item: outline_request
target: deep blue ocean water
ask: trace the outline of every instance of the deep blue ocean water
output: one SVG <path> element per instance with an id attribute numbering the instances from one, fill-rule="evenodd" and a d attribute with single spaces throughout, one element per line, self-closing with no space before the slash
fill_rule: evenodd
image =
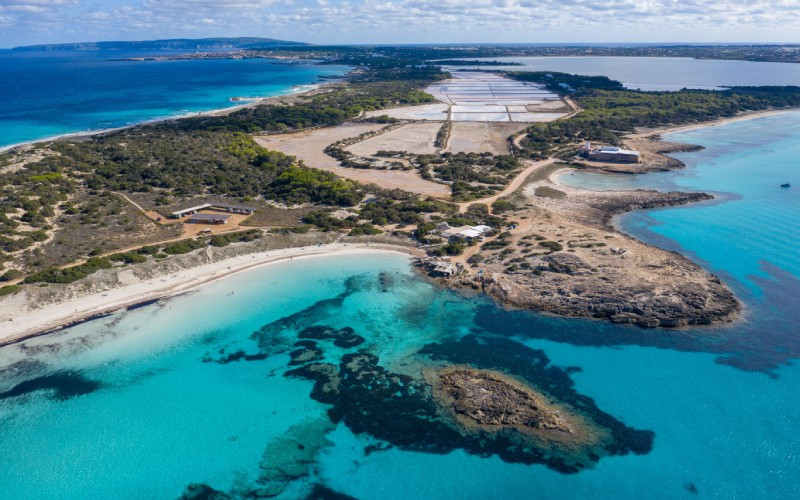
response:
<path id="1" fill-rule="evenodd" d="M 0 147 L 70 133 L 119 127 L 150 120 L 229 107 L 243 103 L 231 102 L 231 97 L 266 97 L 292 92 L 296 87 L 317 83 L 319 76 L 339 75 L 347 71 L 346 67 L 329 65 L 284 64 L 261 60 L 137 61 L 113 61 L 127 57 L 141 57 L 148 54 L 140 52 L 98 51 L 54 52 L 17 52 L 0 49 L 0 95 L 3 103 L 0 107 Z"/>

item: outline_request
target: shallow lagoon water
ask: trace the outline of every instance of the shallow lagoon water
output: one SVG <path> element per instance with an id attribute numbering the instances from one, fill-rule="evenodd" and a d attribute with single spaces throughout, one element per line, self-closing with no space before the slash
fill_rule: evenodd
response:
<path id="1" fill-rule="evenodd" d="M 624 183 L 652 181 L 661 188 L 712 189 L 725 193 L 722 202 L 632 214 L 620 221 L 630 232 L 661 245 L 678 248 L 720 274 L 737 291 L 748 306 L 745 319 L 729 327 L 678 331 L 656 331 L 500 309 L 483 297 L 468 298 L 437 288 L 415 275 L 405 256 L 386 254 L 298 259 L 227 278 L 192 293 L 76 326 L 58 333 L 0 349 L 1 392 L 50 373 L 72 373 L 100 386 L 60 385 L 0 399 L 0 490 L 6 498 L 175 498 L 191 483 L 202 482 L 223 490 L 249 489 L 259 475 L 263 452 L 300 424 L 328 432 L 315 461 L 307 466 L 308 475 L 291 482 L 281 498 L 302 498 L 313 483 L 360 498 L 473 498 L 586 497 L 642 498 L 644 484 L 650 497 L 691 498 L 696 494 L 724 498 L 797 498 L 800 481 L 800 398 L 798 272 L 798 232 L 785 227 L 796 223 L 796 191 L 777 187 L 799 173 L 791 159 L 800 114 L 788 114 L 684 133 L 671 139 L 704 144 L 706 151 L 680 156 L 690 167 L 680 172 L 620 178 Z M 284 376 L 296 330 L 305 324 L 351 327 L 366 340 L 360 347 L 378 355 L 383 366 L 400 370 L 420 348 L 433 342 L 474 337 L 515 343 L 517 350 L 538 349 L 602 410 L 631 427 L 656 433 L 650 453 L 602 457 L 593 469 L 566 475 L 543 465 L 510 464 L 494 456 L 480 457 L 459 449 L 442 454 L 413 452 L 382 443 L 366 433 L 354 434 L 346 423 L 325 424 L 328 406 L 311 399 L 312 382 Z M 253 354 L 258 348 L 251 334 L 284 318 L 283 327 L 267 338 L 275 353 L 257 361 L 214 363 L 239 350 Z M 326 344 L 324 359 L 334 361 L 344 352 Z M 575 175 L 570 182 L 591 184 L 593 178 Z"/>
<path id="2" fill-rule="evenodd" d="M 649 91 L 676 91 L 684 88 L 707 89 L 713 90 L 733 86 L 796 85 L 800 82 L 800 66 L 790 63 L 782 63 L 722 60 L 711 60 L 674 57 L 629 57 L 607 56 L 583 56 L 581 57 L 516 57 L 482 58 L 486 60 L 520 63 L 522 66 L 483 66 L 478 69 L 494 69 L 520 71 L 553 71 L 584 75 L 605 76 L 621 82 L 628 88 Z"/>

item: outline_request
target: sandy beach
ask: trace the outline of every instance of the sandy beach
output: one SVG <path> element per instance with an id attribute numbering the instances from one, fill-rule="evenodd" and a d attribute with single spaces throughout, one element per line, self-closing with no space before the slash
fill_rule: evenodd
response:
<path id="1" fill-rule="evenodd" d="M 627 138 L 641 138 L 655 134 L 661 135 L 687 131 L 716 126 L 753 119 L 798 111 L 797 107 L 796 108 L 782 109 L 762 111 L 746 112 L 740 113 L 733 117 L 686 125 L 668 127 L 649 129 L 643 129 L 638 133 L 626 135 Z"/>
<path id="2" fill-rule="evenodd" d="M 18 342 L 24 339 L 39 335 L 101 315 L 136 305 L 184 293 L 235 274 L 267 265 L 293 260 L 330 256 L 388 253 L 413 255 L 413 248 L 382 244 L 334 243 L 321 246 L 311 246 L 280 249 L 245 254 L 210 262 L 148 279 L 141 279 L 123 269 L 110 271 L 117 273 L 118 284 L 108 289 L 87 293 L 74 293 L 65 300 L 41 305 L 29 300 L 28 293 L 23 291 L 0 301 L 0 346 Z"/>

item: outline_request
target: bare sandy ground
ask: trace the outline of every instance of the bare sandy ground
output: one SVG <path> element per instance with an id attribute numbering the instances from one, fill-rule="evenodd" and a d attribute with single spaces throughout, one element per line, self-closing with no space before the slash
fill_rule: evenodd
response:
<path id="1" fill-rule="evenodd" d="M 216 260 L 212 250 L 201 250 L 196 252 L 195 259 L 200 261 L 199 265 L 174 270 L 159 276 L 138 276 L 134 267 L 100 272 L 112 275 L 112 284 L 102 287 L 84 288 L 83 293 L 74 286 L 58 300 L 44 303 L 34 297 L 26 290 L 0 300 L 0 346 L 96 316 L 142 303 L 183 293 L 226 277 L 258 267 L 283 261 L 333 255 L 363 255 L 379 253 L 411 253 L 413 249 L 399 246 L 332 243 L 327 245 L 287 248 L 247 254 Z"/>
<path id="2" fill-rule="evenodd" d="M 389 151 L 405 151 L 417 154 L 436 154 L 434 143 L 436 136 L 443 124 L 438 122 L 428 122 L 426 123 L 410 123 L 385 133 L 354 144 L 346 148 L 357 156 L 366 157 L 372 156 L 380 150 Z"/>
<path id="3" fill-rule="evenodd" d="M 525 129 L 528 124 L 508 123 L 460 122 L 453 122 L 449 143 L 446 152 L 482 153 L 486 152 L 498 155 L 509 153 L 508 137 Z"/>
<path id="4" fill-rule="evenodd" d="M 286 134 L 263 136 L 256 136 L 255 139 L 258 144 L 269 149 L 279 151 L 296 157 L 310 167 L 326 170 L 345 178 L 368 184 L 374 184 L 387 189 L 399 189 L 427 196 L 444 199 L 450 196 L 449 186 L 422 179 L 416 171 L 358 169 L 341 167 L 335 159 L 324 153 L 324 149 L 331 144 L 340 140 L 380 129 L 384 125 L 363 123 L 348 123 L 340 126 L 310 130 Z"/>
<path id="5" fill-rule="evenodd" d="M 502 303 L 567 316 L 585 316 L 649 327 L 677 327 L 696 324 L 706 325 L 729 322 L 739 316 L 741 306 L 732 291 L 716 277 L 680 254 L 653 247 L 617 231 L 611 224 L 613 215 L 640 208 L 667 206 L 707 200 L 710 196 L 699 193 L 662 193 L 644 190 L 595 192 L 557 184 L 557 172 L 521 186 L 512 196 L 519 208 L 508 213 L 516 222 L 503 247 L 481 251 L 482 261 L 465 262 L 478 250 L 473 246 L 453 261 L 467 265 L 467 270 L 459 279 L 462 284 L 479 288 Z M 547 245 L 556 246 L 557 250 L 552 253 Z"/>

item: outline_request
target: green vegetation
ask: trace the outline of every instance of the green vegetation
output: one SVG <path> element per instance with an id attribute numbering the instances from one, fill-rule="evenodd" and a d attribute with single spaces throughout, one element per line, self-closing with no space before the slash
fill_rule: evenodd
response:
<path id="1" fill-rule="evenodd" d="M 20 278 L 25 274 L 20 271 L 16 269 L 10 269 L 0 276 L 0 282 L 13 281 Z"/>
<path id="2" fill-rule="evenodd" d="M 573 156 L 576 143 L 587 140 L 606 144 L 619 145 L 621 135 L 634 132 L 637 127 L 651 128 L 701 122 L 733 116 L 741 112 L 800 106 L 800 87 L 739 87 L 724 91 L 698 90 L 683 90 L 676 92 L 647 92 L 623 89 L 621 84 L 604 77 L 591 77 L 540 72 L 513 72 L 508 75 L 521 80 L 540 82 L 562 93 L 571 93 L 573 98 L 584 110 L 572 118 L 546 123 L 538 123 L 529 128 L 528 133 L 522 144 L 532 157 L 539 159 L 554 155 Z M 570 88 L 565 89 L 561 82 Z"/>
<path id="3" fill-rule="evenodd" d="M 299 163 L 295 158 L 259 147 L 248 134 L 277 133 L 311 127 L 338 125 L 370 111 L 434 101 L 423 89 L 430 83 L 449 76 L 429 60 L 462 57 L 497 57 L 515 55 L 551 55 L 581 48 L 501 47 L 456 48 L 438 47 L 305 47 L 280 48 L 268 53 L 322 58 L 356 67 L 347 86 L 334 84 L 312 95 L 241 109 L 227 115 L 195 117 L 133 128 L 81 141 L 59 140 L 35 147 L 42 158 L 0 174 L 0 266 L 13 267 L 0 277 L 1 282 L 25 278 L 24 283 L 68 283 L 102 269 L 190 252 L 208 245 L 219 247 L 260 237 L 259 230 L 183 240 L 162 246 L 145 244 L 177 237 L 175 226 L 156 226 L 117 193 L 122 193 L 149 208 L 175 205 L 194 197 L 275 202 L 279 205 L 304 205 L 276 222 L 268 217 L 254 225 L 287 225 L 274 232 L 303 233 L 313 228 L 359 235 L 377 234 L 384 225 L 410 226 L 419 242 L 440 241 L 432 232 L 437 222 L 446 221 L 454 226 L 484 224 L 500 227 L 506 223 L 483 206 L 473 206 L 464 214 L 457 214 L 455 205 L 356 183 Z M 800 87 L 737 88 L 726 91 L 639 92 L 624 89 L 620 83 L 607 78 L 540 72 L 510 72 L 515 79 L 542 82 L 553 91 L 569 95 L 585 110 L 570 119 L 532 125 L 522 143 L 525 157 L 573 156 L 577 144 L 583 140 L 619 145 L 621 136 L 638 128 L 699 122 L 747 111 L 800 106 Z M 384 168 L 418 168 L 423 178 L 449 183 L 454 200 L 466 201 L 498 193 L 522 168 L 517 158 L 509 155 L 473 154 L 412 155 L 385 150 L 374 163 Z M 342 144 L 328 152 L 347 166 L 372 169 L 373 164 L 347 154 Z M 433 251 L 439 255 L 458 255 L 467 243 L 451 242 Z M 492 203 L 497 214 L 513 210 L 518 202 L 513 196 Z M 96 250 L 85 264 L 63 268 L 55 266 L 85 256 L 91 248 Z M 436 147 L 445 147 L 450 130 L 447 123 L 437 133 Z M 562 250 L 560 243 L 537 239 L 539 247 L 551 252 Z M 546 187 L 536 189 L 537 196 L 563 197 L 565 193 Z M 383 115 L 363 120 L 392 126 L 399 120 Z M 511 241 L 502 235 L 483 247 L 502 249 Z M 343 219 L 331 216 L 336 207 L 352 207 Z M 17 162 L 18 156 L 0 154 L 0 166 Z M 564 165 L 552 165 L 531 175 L 543 176 Z M 769 50 L 749 48 L 739 53 L 762 54 Z M 113 253 L 117 249 L 140 246 L 138 250 Z M 683 48 L 702 55 L 704 50 Z M 408 161 L 392 163 L 391 157 Z"/>
<path id="4" fill-rule="evenodd" d="M 497 213 L 501 213 L 512 210 L 516 208 L 514 204 L 507 200 L 502 199 L 498 199 L 492 203 L 492 210 Z"/>
<path id="5" fill-rule="evenodd" d="M 5 286 L 0 287 L 0 297 L 12 294 L 22 289 L 23 288 L 17 285 L 7 285 Z"/>
<path id="6" fill-rule="evenodd" d="M 448 203 L 434 200 L 421 200 L 402 191 L 383 192 L 380 199 L 371 200 L 362 207 L 359 215 L 361 219 L 367 220 L 376 225 L 399 224 L 417 224 L 423 221 L 422 214 L 431 214 L 438 213 L 451 214 L 456 211 L 456 207 Z"/>
<path id="7" fill-rule="evenodd" d="M 260 238 L 262 235 L 261 231 L 257 230 L 248 230 L 246 231 L 214 235 L 209 238 L 208 244 L 215 247 L 225 247 L 232 243 L 245 242 L 253 241 Z"/>
<path id="8" fill-rule="evenodd" d="M 476 60 L 454 59 L 448 59 L 446 60 L 437 60 L 436 63 L 443 66 L 523 66 L 523 63 L 513 62 L 509 62 L 494 60 Z"/>
<path id="9" fill-rule="evenodd" d="M 541 241 L 537 244 L 541 247 L 546 249 L 550 252 L 557 252 L 563 250 L 563 246 L 559 243 L 554 241 Z"/>
<path id="10" fill-rule="evenodd" d="M 400 120 L 396 118 L 388 116 L 387 114 L 366 118 L 363 121 L 365 122 L 383 124 L 392 124 L 400 122 Z"/>
<path id="11" fill-rule="evenodd" d="M 441 127 L 437 133 L 434 143 L 435 148 L 444 148 L 447 144 L 448 139 L 451 133 L 452 127 L 452 121 L 446 121 Z"/>
<path id="12" fill-rule="evenodd" d="M 384 231 L 374 227 L 372 224 L 366 223 L 355 227 L 348 233 L 350 236 L 369 235 L 375 235 L 380 234 Z"/>
<path id="13" fill-rule="evenodd" d="M 127 252 L 123 253 L 119 253 L 108 256 L 108 261 L 121 262 L 125 264 L 134 264 L 144 262 L 147 260 L 147 257 L 137 252 Z"/>
<path id="14" fill-rule="evenodd" d="M 466 243 L 462 241 L 453 241 L 455 242 L 450 242 L 430 252 L 434 255 L 439 256 L 449 255 L 447 256 L 456 256 L 462 254 L 466 247 Z"/>
<path id="15" fill-rule="evenodd" d="M 102 269 L 110 269 L 112 266 L 111 262 L 105 258 L 92 257 L 83 264 L 62 269 L 58 268 L 52 268 L 35 273 L 28 276 L 22 281 L 27 284 L 38 283 L 70 283 L 83 278 Z"/>
<path id="16" fill-rule="evenodd" d="M 450 183 L 452 196 L 455 201 L 466 201 L 492 195 L 502 190 L 518 171 L 521 167 L 516 158 L 510 155 L 493 155 L 489 153 L 453 153 L 447 152 L 440 155 L 418 155 L 411 157 L 411 161 L 419 168 L 423 178 L 443 182 Z"/>
<path id="17" fill-rule="evenodd" d="M 429 103 L 434 101 L 433 97 L 421 90 L 434 81 L 445 76 L 437 71 L 417 74 L 410 71 L 401 72 L 391 75 L 384 75 L 398 80 L 382 79 L 380 70 L 366 72 L 361 78 L 366 79 L 376 79 L 380 81 L 356 81 L 345 87 L 338 87 L 292 104 L 271 104 L 245 108 L 224 116 L 208 116 L 189 118 L 161 124 L 155 127 L 162 130 L 191 132 L 212 131 L 243 132 L 252 133 L 265 131 L 278 132 L 311 127 L 337 125 L 354 118 L 365 112 L 399 106 Z M 416 76 L 420 79 L 408 79 L 404 76 Z"/>
<path id="18" fill-rule="evenodd" d="M 566 73 L 554 72 L 516 72 L 512 71 L 506 73 L 509 77 L 523 81 L 541 83 L 550 91 L 561 95 L 570 94 L 581 91 L 590 90 L 625 90 L 622 83 L 611 79 L 605 76 L 597 76 L 575 75 Z"/>

